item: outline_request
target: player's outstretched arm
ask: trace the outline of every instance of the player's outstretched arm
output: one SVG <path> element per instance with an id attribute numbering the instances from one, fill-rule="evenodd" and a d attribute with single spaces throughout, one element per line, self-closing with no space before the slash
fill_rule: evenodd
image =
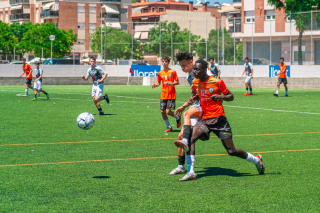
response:
<path id="1" fill-rule="evenodd" d="M 153 89 L 159 86 L 160 86 L 161 81 L 160 83 L 160 81 L 156 82 L 158 83 L 152 84 L 152 87 Z"/>
<path id="2" fill-rule="evenodd" d="M 84 75 L 82 75 L 82 79 L 86 81 L 89 79 Z"/>
<path id="3" fill-rule="evenodd" d="M 193 104 L 196 100 L 200 100 L 199 99 L 198 95 L 195 95 L 191 97 L 191 99 L 190 97 L 186 103 L 185 103 L 180 107 L 176 109 L 174 114 L 177 115 L 179 115 L 180 116 L 185 109 L 189 106 Z"/>
<path id="4" fill-rule="evenodd" d="M 210 98 L 214 101 L 216 101 L 214 102 L 222 100 L 227 101 L 233 101 L 234 99 L 234 98 L 233 94 L 229 91 L 228 93 L 224 95 L 224 94 L 219 95 L 217 94 L 212 95 Z"/>
<path id="5" fill-rule="evenodd" d="M 19 75 L 19 77 L 23 77 L 21 76 L 26 72 L 24 71 Z"/>

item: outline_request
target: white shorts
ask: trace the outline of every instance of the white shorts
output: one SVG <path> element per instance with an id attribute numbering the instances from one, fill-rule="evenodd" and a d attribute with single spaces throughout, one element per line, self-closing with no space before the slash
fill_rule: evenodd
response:
<path id="1" fill-rule="evenodd" d="M 245 82 L 249 84 L 250 82 L 251 84 L 251 76 L 246 76 Z"/>
<path id="2" fill-rule="evenodd" d="M 203 112 L 201 108 L 201 105 L 200 104 L 197 104 L 193 105 L 189 108 L 195 108 L 199 110 L 199 117 L 195 118 L 191 118 L 191 125 L 192 127 L 195 126 L 198 121 L 201 120 L 201 119 Z"/>
<path id="3" fill-rule="evenodd" d="M 38 90 L 38 91 L 41 90 L 42 90 L 42 81 L 38 80 L 39 81 L 34 82 L 34 88 Z"/>
<path id="4" fill-rule="evenodd" d="M 104 85 L 102 84 L 97 85 L 95 87 L 95 84 L 92 88 L 92 97 L 93 97 L 95 96 L 99 98 L 102 97 L 103 89 Z"/>

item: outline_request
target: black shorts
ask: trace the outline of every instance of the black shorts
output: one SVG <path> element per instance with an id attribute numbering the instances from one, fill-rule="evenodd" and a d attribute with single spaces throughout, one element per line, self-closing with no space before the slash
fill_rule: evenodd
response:
<path id="1" fill-rule="evenodd" d="M 26 79 L 25 83 L 31 85 L 32 81 L 32 79 Z"/>
<path id="2" fill-rule="evenodd" d="M 281 83 L 287 84 L 287 78 L 278 78 L 278 83 L 282 84 Z"/>
<path id="3" fill-rule="evenodd" d="M 209 138 L 210 136 L 210 132 L 211 132 L 215 133 L 217 137 L 221 140 L 233 139 L 232 138 L 232 133 L 231 128 L 225 116 L 222 116 L 218 117 L 210 119 L 203 119 L 199 121 L 198 122 L 195 126 L 196 127 L 202 130 L 206 137 Z"/>
<path id="4" fill-rule="evenodd" d="M 175 108 L 175 99 L 160 99 L 160 109 L 163 110 L 167 109 L 172 110 L 176 109 Z"/>

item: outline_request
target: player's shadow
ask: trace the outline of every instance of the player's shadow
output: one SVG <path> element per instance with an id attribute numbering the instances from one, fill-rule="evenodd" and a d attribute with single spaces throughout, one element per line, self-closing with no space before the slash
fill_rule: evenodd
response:
<path id="1" fill-rule="evenodd" d="M 254 175 L 256 174 L 245 173 L 237 172 L 236 170 L 223 168 L 219 167 L 205 167 L 203 171 L 196 171 L 197 173 L 197 178 L 200 178 L 208 176 L 221 176 L 219 175 L 227 176 L 236 177 L 251 176 L 255 176 L 259 174 Z"/>
<path id="2" fill-rule="evenodd" d="M 182 130 L 173 130 L 170 132 L 180 132 Z"/>
<path id="3" fill-rule="evenodd" d="M 107 179 L 111 177 L 109 176 L 95 176 L 92 178 L 101 179 Z"/>
<path id="4" fill-rule="evenodd" d="M 105 114 L 103 115 L 98 115 L 101 116 L 105 116 L 114 115 L 118 115 L 116 114 Z M 93 115 L 97 115 L 99 114 L 95 114 Z"/>

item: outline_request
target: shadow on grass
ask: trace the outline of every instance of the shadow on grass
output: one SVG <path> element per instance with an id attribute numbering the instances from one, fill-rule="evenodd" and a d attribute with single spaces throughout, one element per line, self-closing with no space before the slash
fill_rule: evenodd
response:
<path id="1" fill-rule="evenodd" d="M 92 178 L 101 179 L 107 179 L 111 177 L 109 176 L 95 176 Z"/>
<path id="2" fill-rule="evenodd" d="M 102 115 L 94 114 L 95 116 L 99 115 L 97 116 L 105 116 L 114 115 L 118 115 L 116 114 L 106 114 Z"/>
<path id="3" fill-rule="evenodd" d="M 217 167 L 205 167 L 204 170 L 200 171 L 196 171 L 197 174 L 197 178 L 200 178 L 208 176 L 217 176 L 222 175 L 235 177 L 252 176 L 256 176 L 259 174 L 242 173 L 235 171 L 237 170 L 223 168 Z"/>

